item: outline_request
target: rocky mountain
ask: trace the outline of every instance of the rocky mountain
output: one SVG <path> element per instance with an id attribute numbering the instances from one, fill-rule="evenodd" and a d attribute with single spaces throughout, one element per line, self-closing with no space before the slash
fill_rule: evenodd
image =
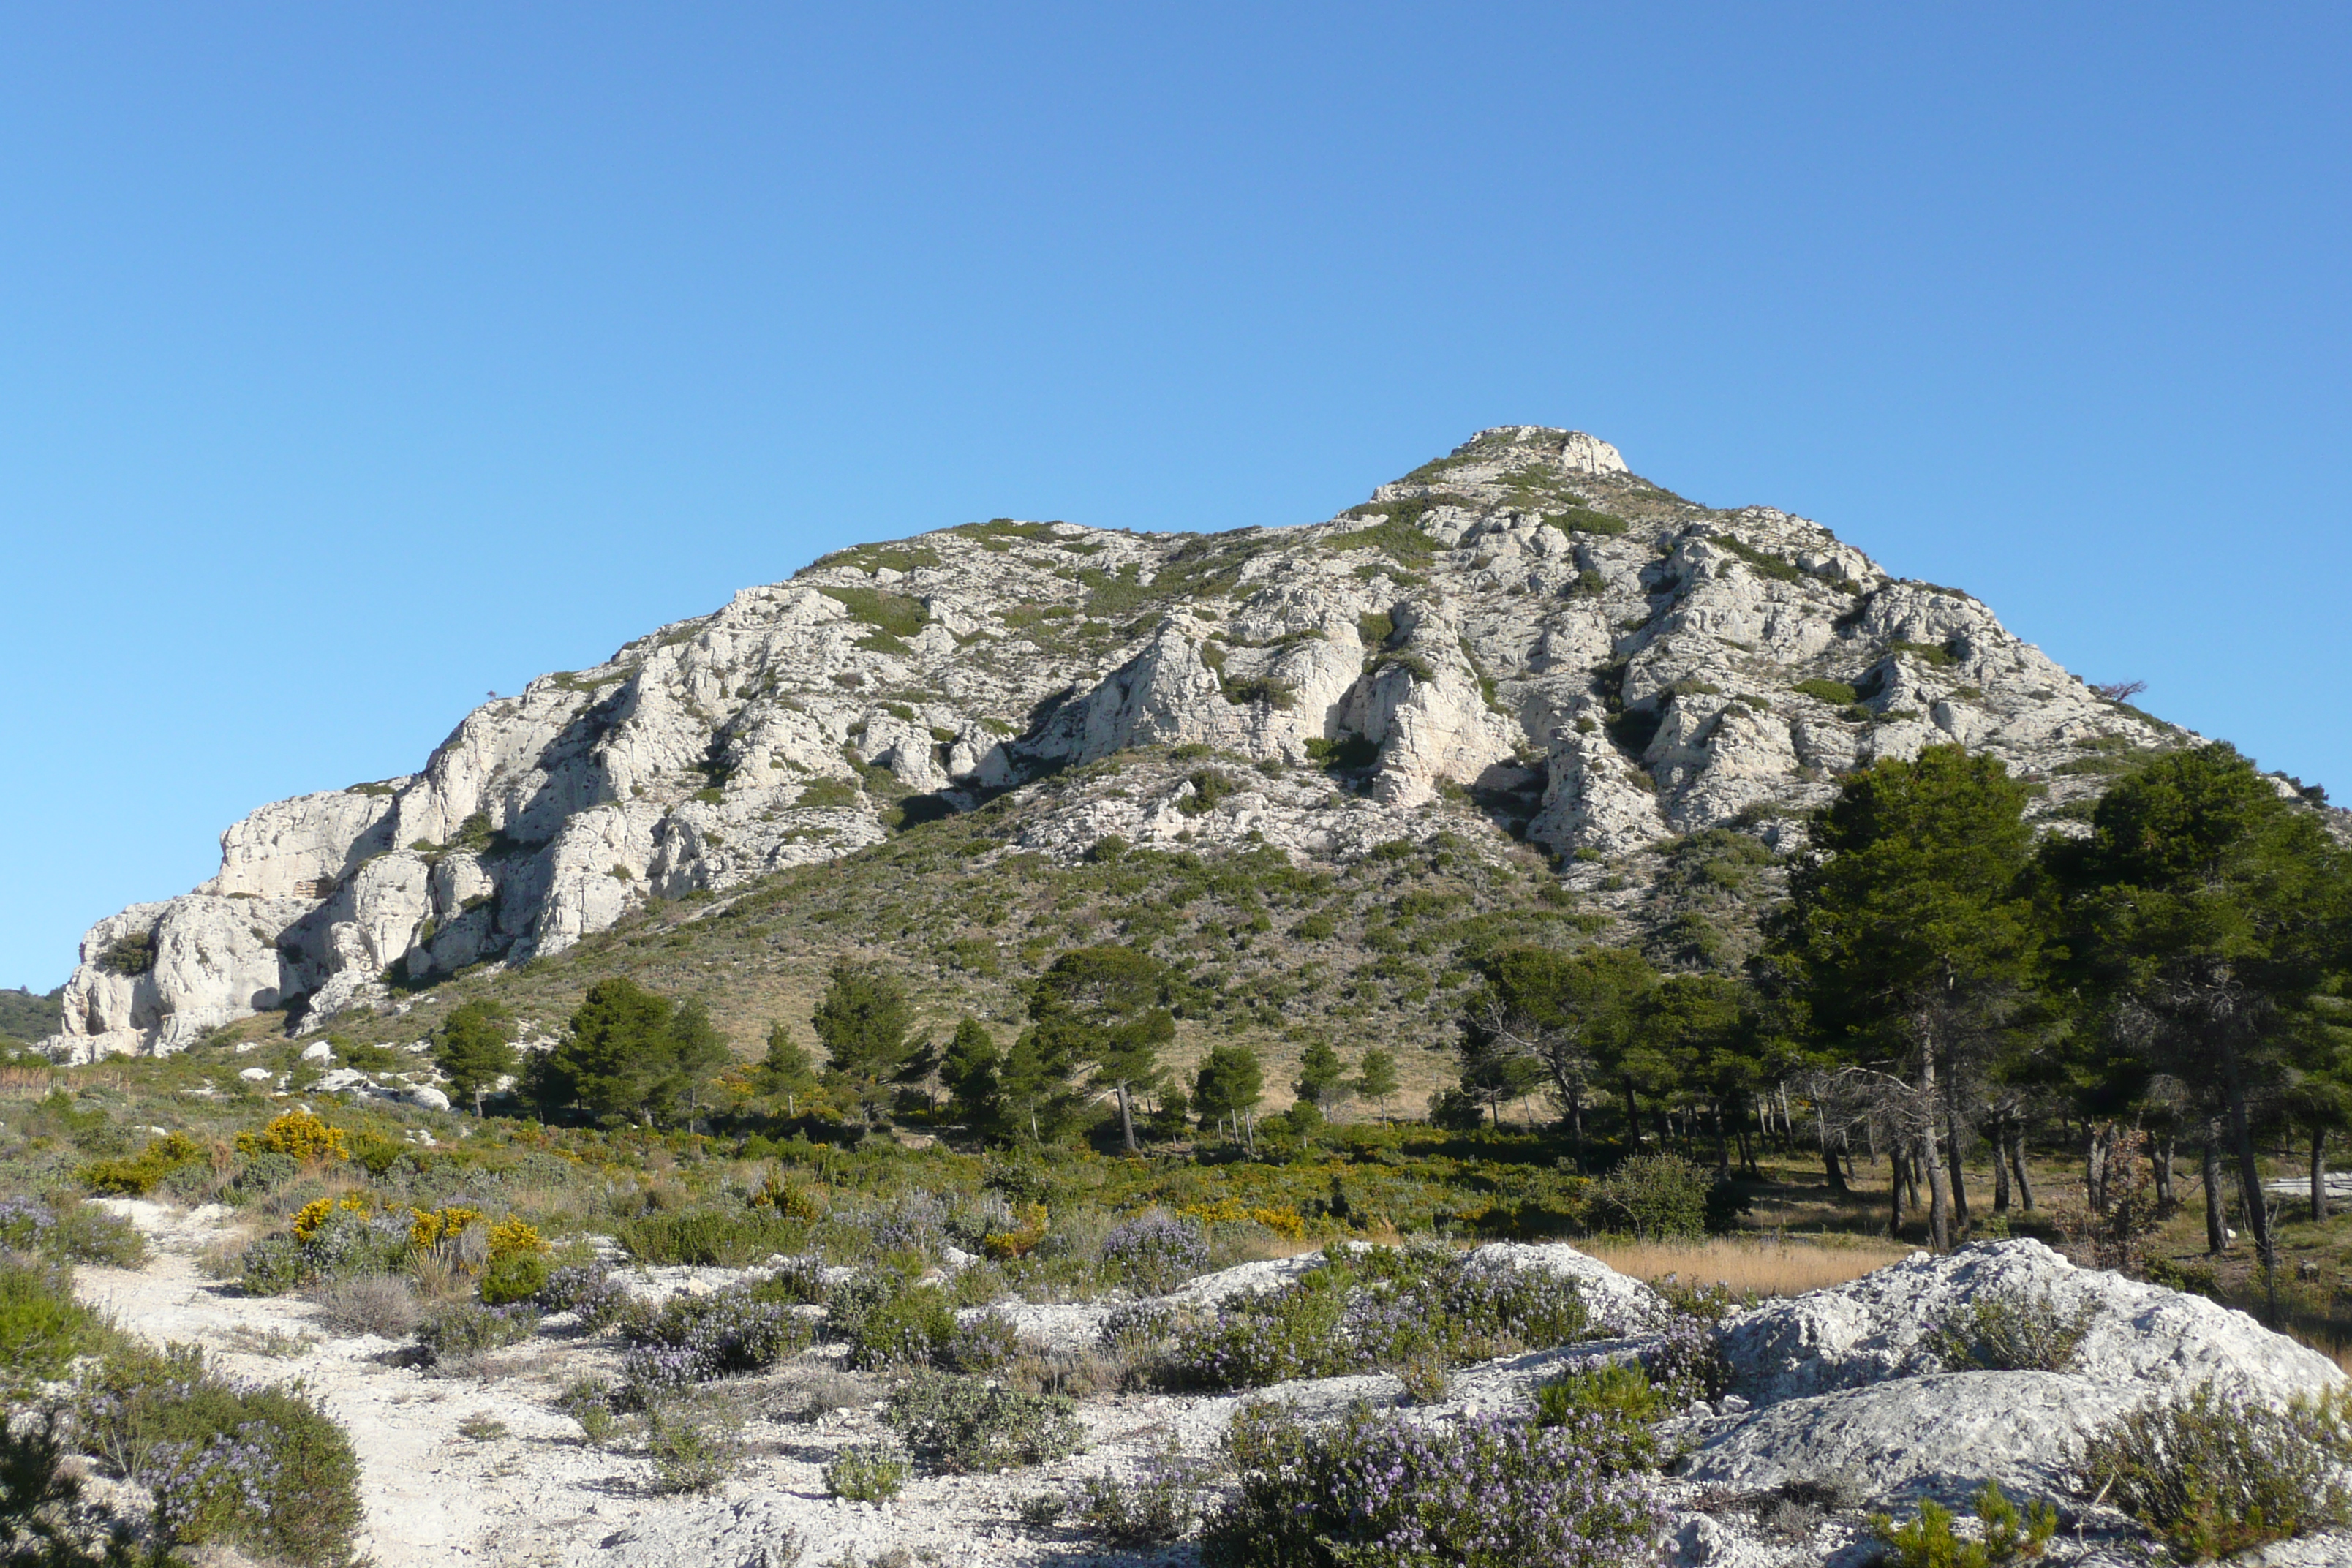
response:
<path id="1" fill-rule="evenodd" d="M 2036 810 L 2062 830 L 2132 758 L 2191 738 L 2070 676 L 1963 591 L 1893 577 L 1819 523 L 1768 508 L 1707 509 L 1633 476 L 1612 446 L 1576 431 L 1491 428 L 1322 524 L 1208 534 L 1136 534 L 1005 518 L 845 552 L 626 645 L 596 668 L 551 674 L 469 714 L 415 774 L 268 805 L 224 833 L 220 873 L 187 895 L 127 909 L 89 930 L 47 1049 L 60 1058 L 177 1050 L 227 1021 L 283 1006 L 313 1020 L 457 971 L 559 952 L 652 899 L 731 889 L 787 867 L 842 857 L 913 825 L 1024 791 L 1050 799 L 999 852 L 1077 861 L 1104 843 L 1271 846 L 1297 860 L 1339 860 L 1444 832 L 1549 851 L 1562 886 L 1614 915 L 1650 920 L 1676 842 L 1715 829 L 1784 851 L 1844 770 L 1948 741 L 1995 754 L 2042 788 Z M 1172 759 L 1223 758 L 1243 771 L 1157 769 L 1142 784 L 1083 765 L 1153 748 Z"/>

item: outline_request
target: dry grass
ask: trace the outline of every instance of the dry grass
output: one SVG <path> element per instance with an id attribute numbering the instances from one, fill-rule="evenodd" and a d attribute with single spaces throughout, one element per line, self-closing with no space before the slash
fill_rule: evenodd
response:
<path id="1" fill-rule="evenodd" d="M 1908 1255 L 1912 1247 L 1861 1237 L 1832 1245 L 1782 1238 L 1718 1237 L 1703 1242 L 1645 1242 L 1601 1240 L 1578 1244 L 1581 1249 L 1619 1271 L 1654 1282 L 1673 1273 L 1685 1284 L 1720 1284 L 1739 1294 L 1791 1296 L 1848 1281 Z"/>

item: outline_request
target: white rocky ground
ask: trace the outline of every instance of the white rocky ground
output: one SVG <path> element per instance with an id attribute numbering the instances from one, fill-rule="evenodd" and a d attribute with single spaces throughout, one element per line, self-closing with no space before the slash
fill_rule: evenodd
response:
<path id="1" fill-rule="evenodd" d="M 841 1447 L 882 1435 L 871 1406 L 800 1420 L 797 1390 L 833 1364 L 822 1346 L 777 1374 L 725 1386 L 751 1412 L 746 1462 L 719 1491 L 697 1498 L 657 1495 L 645 1458 L 589 1445 L 554 1401 L 572 1379 L 613 1369 L 614 1343 L 565 1333 L 562 1319 L 461 1377 L 415 1371 L 390 1341 L 330 1338 L 304 1301 L 246 1299 L 206 1279 L 196 1262 L 228 1215 L 118 1201 L 154 1245 L 143 1269 L 80 1269 L 78 1288 L 146 1337 L 203 1343 L 236 1374 L 270 1381 L 298 1374 L 349 1429 L 365 1467 L 366 1549 L 383 1568 L 463 1562 L 733 1568 L 772 1562 L 796 1539 L 811 1566 L 903 1550 L 920 1562 L 949 1564 L 1195 1560 L 1189 1544 L 1129 1555 L 1102 1551 L 1070 1531 L 1023 1526 L 1017 1500 L 1066 1489 L 1077 1476 L 1129 1468 L 1170 1439 L 1196 1454 L 1213 1450 L 1240 1399 L 1110 1394 L 1082 1404 L 1089 1450 L 1071 1460 L 1003 1477 L 919 1478 L 892 1503 L 861 1505 L 828 1499 L 819 1470 Z M 2212 1303 L 2072 1265 L 2035 1242 L 1983 1244 L 1939 1259 L 1921 1254 L 1855 1282 L 1743 1312 L 1727 1323 L 1736 1391 L 1668 1428 L 1688 1457 L 1666 1488 L 1674 1511 L 1662 1561 L 1721 1568 L 1858 1567 L 1874 1553 L 1859 1511 L 1934 1496 L 1959 1504 L 1988 1477 L 2019 1496 L 2054 1496 L 2072 1511 L 2048 1561 L 2094 1564 L 2144 1561 L 2120 1515 L 2068 1500 L 2069 1468 L 2086 1431 L 2110 1412 L 2216 1377 L 2241 1395 L 2278 1401 L 2342 1382 L 2335 1364 Z M 1496 1247 L 1488 1261 L 1570 1273 L 1615 1338 L 1461 1370 L 1426 1415 L 1526 1410 L 1535 1385 L 1572 1357 L 1633 1354 L 1647 1342 L 1662 1307 L 1649 1289 L 1564 1246 Z M 1960 1302 L 2019 1288 L 2098 1313 L 2073 1373 L 1943 1373 L 1918 1347 L 1922 1332 Z M 1291 1384 L 1255 1394 L 1318 1412 L 1405 1402 L 1396 1380 L 1376 1375 Z M 1096 1333 L 1099 1307 L 1002 1307 L 1035 1338 L 1078 1347 Z M 1281 1285 L 1310 1259 L 1250 1265 L 1192 1281 L 1180 1293 L 1192 1301 Z M 2284 1568 L 2352 1562 L 2352 1536 L 2291 1542 L 2246 1560 Z M 709 1289 L 733 1277 L 726 1270 L 662 1269 L 635 1277 L 645 1293 Z M 1790 1482 L 1842 1493 L 1846 1506 L 1825 1516 L 1785 1505 Z M 292 1359 L 255 1350 L 270 1334 L 312 1341 Z M 477 1440 L 460 1427 L 485 1416 L 504 1434 Z"/>
<path id="2" fill-rule="evenodd" d="M 181 1048 L 224 1022 L 299 1000 L 313 1020 L 379 996 L 388 967 L 419 978 L 562 949 L 647 898 L 717 888 L 876 842 L 910 795 L 919 810 L 953 810 L 1125 748 L 1200 743 L 1243 758 L 1300 764 L 1326 742 L 1351 742 L 1366 766 L 1343 779 L 1302 767 L 1204 817 L 1108 789 L 1076 793 L 1027 847 L 1074 857 L 1110 832 L 1140 842 L 1256 837 L 1301 857 L 1346 858 L 1381 839 L 1503 819 L 1551 850 L 1622 855 L 1669 835 L 1738 821 L 1779 844 L 1787 815 L 1826 799 L 1841 770 L 1948 741 L 1993 753 L 2049 788 L 2038 809 L 2063 813 L 2095 791 L 2102 753 L 2179 741 L 2183 735 L 2095 694 L 1958 591 L 1895 578 L 1819 524 L 1770 509 L 1706 510 L 1635 479 L 1609 444 L 1573 431 L 1495 428 L 1325 524 L 1150 536 L 1005 521 L 849 551 L 627 645 L 596 668 L 548 675 L 470 713 L 415 774 L 268 805 L 225 833 L 220 873 L 192 893 L 114 914 L 89 931 L 49 1049 L 62 1058 Z M 1822 679 L 1856 688 L 1855 704 L 1796 689 Z M 1602 867 L 1579 865 L 1570 881 L 1598 885 Z"/>

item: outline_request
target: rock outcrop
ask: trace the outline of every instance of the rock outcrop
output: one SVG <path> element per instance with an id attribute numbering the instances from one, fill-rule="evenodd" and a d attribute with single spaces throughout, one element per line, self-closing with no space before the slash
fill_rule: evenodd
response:
<path id="1" fill-rule="evenodd" d="M 91 929 L 48 1049 L 62 1058 L 179 1048 L 226 1021 L 279 1005 L 316 1017 L 383 997 L 384 985 L 562 950 L 645 900 L 730 888 L 783 867 L 855 851 L 906 822 L 963 809 L 1132 747 L 1202 747 L 1275 770 L 1245 832 L 1301 855 L 1349 853 L 1433 812 L 1489 821 L 1559 854 L 1573 886 L 1599 887 L 1603 867 L 1671 836 L 1732 824 L 1778 845 L 1853 766 L 1957 740 L 2049 786 L 2038 807 L 2063 823 L 2097 787 L 2103 759 L 2185 737 L 2092 691 L 1958 591 L 1894 579 L 1819 524 L 1770 509 L 1708 510 L 1632 476 L 1613 447 L 1583 434 L 1515 426 L 1487 431 L 1324 524 L 1204 535 L 1139 535 L 1007 519 L 845 552 L 624 647 L 595 668 L 551 674 L 471 712 L 415 774 L 268 805 L 224 834 L 221 873 L 190 895 L 127 910 Z M 1177 798 L 1150 805 L 1090 798 L 1034 848 L 1079 855 L 1106 834 L 1158 841 L 1192 831 L 1192 812 Z"/>
<path id="2" fill-rule="evenodd" d="M 2209 1381 L 2228 1398 L 2277 1405 L 2342 1384 L 2345 1375 L 2330 1360 L 2214 1302 L 2105 1271 L 2082 1269 L 2037 1241 L 1981 1243 L 1939 1258 L 1922 1253 L 1849 1283 L 1740 1313 L 1726 1323 L 1720 1339 L 1738 1406 L 1707 1426 L 1684 1473 L 1692 1480 L 1752 1491 L 1844 1477 L 1879 1500 L 1927 1495 L 1960 1502 L 1988 1478 L 2020 1494 L 2055 1492 L 2095 1428 L 2150 1397 L 2177 1400 Z M 1956 1321 L 1963 1306 L 1996 1300 L 2044 1303 L 2059 1320 L 2088 1319 L 2079 1344 L 2061 1370 L 1980 1370 L 1948 1368 L 1928 1348 L 1934 1330 Z"/>

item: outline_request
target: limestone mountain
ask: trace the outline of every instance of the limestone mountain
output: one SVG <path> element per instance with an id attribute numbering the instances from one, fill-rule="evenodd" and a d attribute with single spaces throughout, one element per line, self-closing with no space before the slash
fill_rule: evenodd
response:
<path id="1" fill-rule="evenodd" d="M 48 1050 L 62 1058 L 178 1049 L 233 1019 L 283 1005 L 314 1021 L 408 984 L 562 951 L 650 900 L 729 890 L 790 867 L 846 856 L 909 826 L 1012 795 L 1035 796 L 999 853 L 1077 862 L 1103 844 L 1271 847 L 1297 861 L 1348 862 L 1379 846 L 1448 833 L 1499 854 L 1519 840 L 1556 858 L 1555 880 L 1603 912 L 1652 925 L 1671 916 L 1672 846 L 1698 832 L 1738 833 L 1768 862 L 1851 767 L 1956 740 L 2042 786 L 2036 811 L 2060 824 L 2082 816 L 2107 774 L 2188 735 L 2084 686 L 1959 590 L 1895 578 L 1820 524 L 1769 508 L 1707 509 L 1632 475 L 1611 445 L 1575 431 L 1491 428 L 1322 524 L 1206 534 L 1137 534 L 1005 518 L 828 555 L 785 582 L 744 589 L 721 609 L 633 640 L 596 668 L 548 675 L 468 714 L 416 773 L 268 805 L 224 833 L 220 873 L 189 894 L 122 910 L 88 932 Z M 1085 765 L 1138 752 L 1239 763 L 1238 772 L 1160 765 L 1131 778 Z"/>

